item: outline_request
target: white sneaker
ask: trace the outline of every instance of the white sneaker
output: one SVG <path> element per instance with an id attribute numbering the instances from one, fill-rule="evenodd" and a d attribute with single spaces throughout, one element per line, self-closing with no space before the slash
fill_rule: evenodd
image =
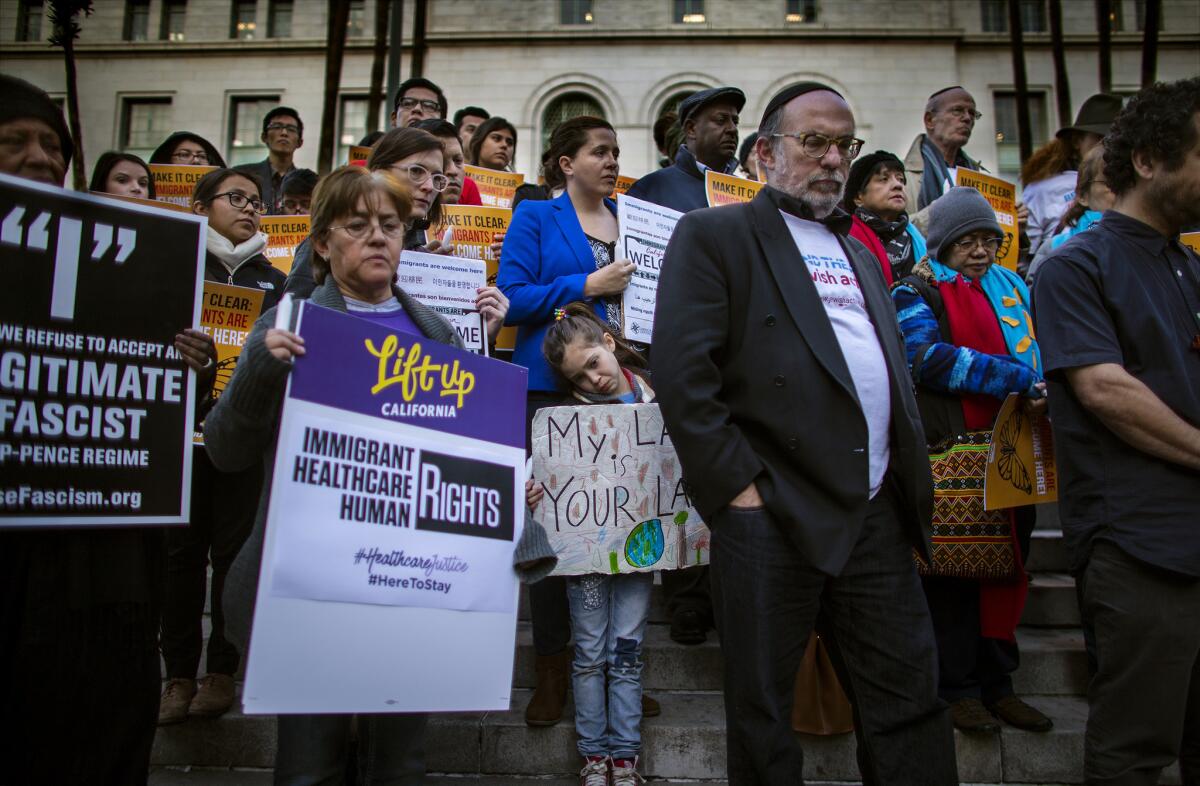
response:
<path id="1" fill-rule="evenodd" d="M 636 757 L 630 761 L 629 766 L 618 766 L 614 760 L 611 785 L 614 786 L 639 786 L 645 782 L 643 777 L 636 770 L 638 758 Z"/>
<path id="2" fill-rule="evenodd" d="M 609 786 L 608 778 L 609 760 L 605 758 L 594 760 L 585 760 L 585 766 L 580 772 L 580 786 Z"/>

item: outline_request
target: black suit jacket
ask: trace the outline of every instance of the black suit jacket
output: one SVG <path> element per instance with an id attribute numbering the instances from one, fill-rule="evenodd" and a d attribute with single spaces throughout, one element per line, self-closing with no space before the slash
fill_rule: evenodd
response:
<path id="1" fill-rule="evenodd" d="M 682 217 L 667 248 L 660 276 L 653 334 L 653 365 L 658 399 L 694 503 L 707 522 L 753 480 L 771 514 L 815 567 L 834 576 L 841 572 L 865 520 L 869 501 L 868 430 L 848 367 L 817 291 L 778 208 L 780 193 L 767 188 L 747 204 L 697 210 Z M 859 242 L 844 235 L 839 238 L 856 273 L 885 357 L 891 382 L 891 470 L 899 485 L 901 518 L 914 546 L 927 557 L 932 506 L 932 483 L 925 442 L 895 312 L 876 258 Z"/>

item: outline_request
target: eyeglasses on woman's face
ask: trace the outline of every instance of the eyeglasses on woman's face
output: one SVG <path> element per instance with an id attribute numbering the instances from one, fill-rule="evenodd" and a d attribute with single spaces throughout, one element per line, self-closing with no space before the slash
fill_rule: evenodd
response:
<path id="1" fill-rule="evenodd" d="M 209 163 L 209 159 L 207 153 L 202 150 L 193 151 L 184 149 L 174 151 L 171 157 L 173 162 L 179 164 L 194 164 L 205 165 Z"/>
<path id="2" fill-rule="evenodd" d="M 342 225 L 330 226 L 331 230 L 336 229 L 342 231 L 351 238 L 357 240 L 363 240 L 368 238 L 372 235 L 374 227 L 378 226 L 384 236 L 390 239 L 394 239 L 403 235 L 406 228 L 404 223 L 395 217 L 389 217 L 382 220 L 369 220 L 362 218 L 356 218 Z"/>
<path id="3" fill-rule="evenodd" d="M 963 253 L 969 254 L 974 252 L 978 248 L 982 248 L 987 251 L 996 252 L 999 248 L 1004 239 L 1000 237 L 989 237 L 983 238 L 976 237 L 962 239 L 955 241 L 951 244 L 955 249 Z"/>
<path id="4" fill-rule="evenodd" d="M 441 173 L 432 173 L 423 166 L 417 164 L 403 165 L 396 165 L 390 168 L 395 172 L 405 174 L 413 185 L 422 185 L 430 180 L 434 191 L 443 192 L 449 183 L 449 178 Z"/>
<path id="5" fill-rule="evenodd" d="M 218 194 L 213 197 L 214 200 L 222 196 L 226 197 L 233 208 L 238 210 L 242 210 L 249 204 L 254 212 L 260 215 L 267 213 L 267 205 L 258 198 L 249 197 L 239 192 L 233 191 Z"/>

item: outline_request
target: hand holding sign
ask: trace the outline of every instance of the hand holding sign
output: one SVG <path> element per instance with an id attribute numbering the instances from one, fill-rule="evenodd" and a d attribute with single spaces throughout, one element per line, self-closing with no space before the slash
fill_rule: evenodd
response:
<path id="1" fill-rule="evenodd" d="M 188 328 L 175 336 L 174 345 L 187 365 L 203 377 L 209 377 L 215 374 L 217 358 L 217 349 L 212 337 L 200 330 Z"/>
<path id="2" fill-rule="evenodd" d="M 627 287 L 635 269 L 635 264 L 626 259 L 619 259 L 609 264 L 588 275 L 585 283 L 584 292 L 585 297 L 598 297 L 618 295 L 624 292 Z"/>

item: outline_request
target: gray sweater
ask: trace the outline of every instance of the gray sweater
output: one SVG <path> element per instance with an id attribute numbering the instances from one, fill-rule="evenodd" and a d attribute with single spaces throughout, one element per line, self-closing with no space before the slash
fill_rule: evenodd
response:
<path id="1" fill-rule="evenodd" d="M 246 469 L 261 460 L 265 478 L 254 527 L 230 569 L 223 591 L 227 638 L 245 651 L 249 636 L 258 583 L 277 439 L 279 416 L 291 363 L 276 358 L 264 345 L 265 332 L 275 324 L 275 307 L 260 315 L 244 345 L 233 376 L 204 425 L 205 447 L 215 467 L 225 473 Z M 534 583 L 550 573 L 557 561 L 544 530 L 527 513 L 522 537 L 514 551 L 513 563 L 524 583 Z M 397 299 L 426 338 L 461 348 L 461 341 L 452 326 L 440 315 L 393 286 Z M 314 290 L 310 299 L 314 304 L 347 313 L 346 302 L 330 276 Z"/>

